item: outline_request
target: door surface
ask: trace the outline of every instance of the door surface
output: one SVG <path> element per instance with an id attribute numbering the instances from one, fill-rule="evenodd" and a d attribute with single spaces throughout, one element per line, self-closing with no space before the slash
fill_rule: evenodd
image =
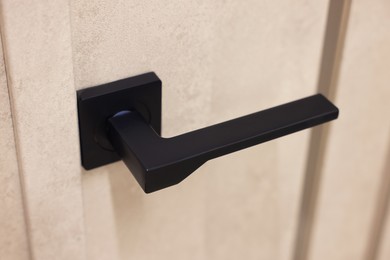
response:
<path id="1" fill-rule="evenodd" d="M 385 0 L 327 1 L 271 1 L 261 0 L 239 1 L 201 1 L 75 0 L 37 1 L 1 0 L 1 37 L 3 45 L 0 72 L 0 153 L 0 207 L 0 259 L 201 259 L 278 259 L 282 260 L 363 259 L 389 259 L 390 229 L 387 222 L 390 187 L 390 101 L 390 74 L 390 2 Z M 144 73 L 154 71 L 163 81 L 162 135 L 173 136 L 321 92 L 340 108 L 340 118 L 326 126 L 300 132 L 210 161 L 180 184 L 151 194 L 144 194 L 127 168 L 120 162 L 89 171 L 83 170 L 80 163 L 76 100 L 76 90 Z"/>

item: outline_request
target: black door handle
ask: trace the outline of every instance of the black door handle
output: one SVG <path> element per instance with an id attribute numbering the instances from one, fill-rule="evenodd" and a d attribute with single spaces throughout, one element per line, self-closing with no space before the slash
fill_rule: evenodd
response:
<path id="1" fill-rule="evenodd" d="M 264 142 L 314 126 L 338 118 L 338 109 L 322 95 L 318 94 L 306 98 L 255 113 L 225 122 L 204 128 L 171 138 L 164 138 L 159 135 L 159 126 L 154 126 L 149 117 L 143 112 L 128 106 L 128 109 L 117 110 L 115 114 L 110 114 L 106 121 L 107 137 L 114 149 L 118 153 L 146 193 L 156 191 L 179 183 L 208 160 Z M 147 83 L 138 80 L 138 86 L 150 85 L 150 77 Z M 82 99 L 79 94 L 79 116 Z M 160 82 L 154 73 L 151 77 Z M 80 132 L 82 122 L 80 117 Z M 138 77 L 145 77 L 146 74 Z M 109 95 L 106 90 L 105 95 Z M 83 140 L 81 142 L 83 149 Z"/>

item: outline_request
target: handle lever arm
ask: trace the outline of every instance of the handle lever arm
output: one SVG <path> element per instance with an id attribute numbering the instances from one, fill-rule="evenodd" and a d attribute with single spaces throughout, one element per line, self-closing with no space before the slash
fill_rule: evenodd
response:
<path id="1" fill-rule="evenodd" d="M 170 138 L 160 137 L 138 112 L 126 112 L 120 113 L 108 120 L 109 131 L 108 137 L 116 151 L 122 158 L 146 193 L 156 191 L 176 184 L 183 180 L 208 160 L 230 153 L 317 125 L 338 118 L 338 109 L 321 94 L 312 96 L 221 123 Z"/>

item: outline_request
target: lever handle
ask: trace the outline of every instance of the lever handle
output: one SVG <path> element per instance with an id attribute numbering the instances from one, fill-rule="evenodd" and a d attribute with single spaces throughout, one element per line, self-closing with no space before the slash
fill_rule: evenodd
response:
<path id="1" fill-rule="evenodd" d="M 208 127 L 170 138 L 164 138 L 160 136 L 161 122 L 161 81 L 155 73 L 150 72 L 144 74 L 77 91 L 77 98 L 80 136 L 81 158 L 83 167 L 88 170 L 122 159 L 131 171 L 145 192 L 148 193 L 174 185 L 180 182 L 208 160 L 264 142 L 338 118 L 338 109 L 323 96 L 319 94 Z"/>
<path id="2" fill-rule="evenodd" d="M 152 127 L 138 111 L 123 111 L 108 119 L 108 138 L 116 151 L 131 171 L 145 192 L 149 193 L 177 184 L 183 180 L 208 160 L 230 153 L 320 124 L 338 118 L 338 109 L 321 94 L 312 96 L 228 121 L 170 138 L 164 138 L 158 135 L 159 130 Z"/>

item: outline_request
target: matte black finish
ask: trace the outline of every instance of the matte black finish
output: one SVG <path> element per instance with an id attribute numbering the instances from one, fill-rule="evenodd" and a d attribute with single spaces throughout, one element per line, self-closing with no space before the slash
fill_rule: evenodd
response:
<path id="1" fill-rule="evenodd" d="M 86 135 L 99 127 L 106 130 L 95 130 L 101 138 L 106 140 L 103 132 L 107 130 L 107 136 L 115 150 L 123 160 L 146 193 L 156 191 L 179 183 L 208 160 L 264 142 L 320 124 L 338 118 L 338 110 L 333 104 L 320 94 L 312 96 L 215 125 L 170 138 L 164 138 L 160 136 L 160 114 L 158 110 L 161 105 L 161 83 L 155 74 L 151 73 L 139 76 L 135 82 L 133 78 L 104 85 L 100 87 L 85 90 L 85 95 L 79 94 L 79 106 L 81 139 L 83 162 L 85 168 L 92 168 L 119 159 L 110 152 L 105 152 L 111 156 L 104 158 L 104 152 L 98 151 L 99 145 L 91 144 L 95 141 Z M 137 99 L 143 104 L 143 110 L 138 110 Z M 95 120 L 83 121 L 95 113 Z M 117 95 L 115 88 L 120 89 L 121 95 Z M 90 90 L 94 90 L 95 95 L 90 95 Z M 104 118 L 97 114 L 104 112 Z M 111 95 L 109 99 L 105 98 L 106 94 Z M 121 83 L 121 89 L 115 85 Z M 93 126 L 89 126 L 89 122 L 94 122 Z M 83 104 L 90 99 L 94 100 L 85 104 Z M 100 104 L 104 100 L 109 103 Z M 129 100 L 129 105 L 123 105 Z M 124 86 L 128 83 L 128 89 Z M 112 104 L 116 108 L 110 108 Z M 85 142 L 83 138 L 89 138 Z M 120 101 L 116 101 L 120 96 Z M 105 108 L 96 108 L 100 106 Z M 140 84 L 139 88 L 136 84 Z M 145 92 L 141 90 L 145 88 Z M 104 125 L 108 126 L 108 130 Z"/>
<path id="2" fill-rule="evenodd" d="M 121 80 L 98 86 L 77 91 L 79 122 L 81 153 L 82 164 L 84 168 L 88 170 L 117 161 L 121 159 L 115 151 L 107 137 L 107 120 L 118 112 L 125 110 L 133 110 L 139 112 L 146 122 L 151 125 L 156 132 L 160 134 L 161 128 L 161 80 L 153 73 L 148 73 L 142 75 Z"/>

